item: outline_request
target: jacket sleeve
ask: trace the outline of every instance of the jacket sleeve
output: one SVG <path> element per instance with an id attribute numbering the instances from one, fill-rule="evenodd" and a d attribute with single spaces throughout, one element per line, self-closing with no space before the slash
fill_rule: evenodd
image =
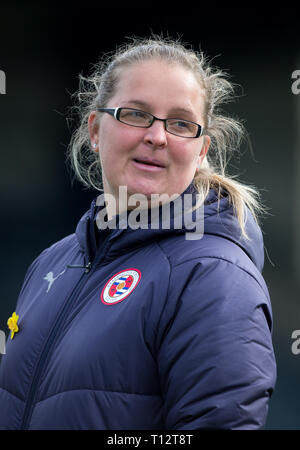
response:
<path id="1" fill-rule="evenodd" d="M 164 401 L 165 429 L 261 429 L 265 425 L 268 409 L 269 398 L 274 388 L 276 377 L 276 366 L 271 336 L 272 328 L 272 315 L 268 292 L 265 284 L 259 283 L 253 275 L 228 261 L 211 258 L 207 258 L 198 262 L 189 262 L 188 272 L 186 264 L 177 266 L 173 271 L 170 281 L 169 295 L 162 314 L 158 331 L 158 366 Z M 187 271 L 189 276 L 183 276 Z"/>

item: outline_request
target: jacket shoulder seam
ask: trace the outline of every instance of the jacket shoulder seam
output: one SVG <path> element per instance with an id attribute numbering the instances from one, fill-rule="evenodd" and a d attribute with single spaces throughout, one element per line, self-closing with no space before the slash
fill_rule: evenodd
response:
<path id="1" fill-rule="evenodd" d="M 174 265 L 174 268 L 186 263 L 189 262 L 197 260 L 200 261 L 203 259 L 211 259 L 223 261 L 227 263 L 231 264 L 237 268 L 245 273 L 247 273 L 260 287 L 263 291 L 265 294 L 265 290 L 264 288 L 257 278 L 251 272 L 247 270 L 243 267 L 236 263 L 235 263 L 229 259 L 224 258 L 215 256 L 207 255 L 209 256 L 202 256 L 202 255 L 197 257 L 188 259 L 184 261 Z"/>
<path id="2" fill-rule="evenodd" d="M 170 258 L 163 249 L 158 240 L 155 240 L 155 242 L 160 250 L 163 254 L 167 260 L 169 265 L 170 270 L 171 272 L 172 265 L 170 259 Z"/>

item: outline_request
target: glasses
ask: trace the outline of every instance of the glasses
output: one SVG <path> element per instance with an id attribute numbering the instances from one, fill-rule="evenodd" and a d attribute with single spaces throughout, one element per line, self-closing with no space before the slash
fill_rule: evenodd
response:
<path id="1" fill-rule="evenodd" d="M 147 112 L 131 108 L 116 107 L 118 108 L 97 108 L 98 111 L 105 112 L 109 114 L 122 123 L 136 127 L 147 128 L 151 127 L 155 120 L 164 122 L 165 130 L 174 135 L 186 138 L 197 138 L 201 136 L 203 132 L 203 127 L 197 123 L 177 118 L 160 119 Z"/>

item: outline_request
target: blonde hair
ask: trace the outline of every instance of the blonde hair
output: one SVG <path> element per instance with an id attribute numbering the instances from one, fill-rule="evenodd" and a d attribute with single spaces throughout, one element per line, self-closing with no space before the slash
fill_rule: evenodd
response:
<path id="1" fill-rule="evenodd" d="M 198 80 L 205 93 L 205 134 L 211 137 L 211 145 L 209 150 L 194 178 L 194 183 L 200 195 L 202 204 L 209 193 L 210 188 L 214 188 L 218 193 L 219 200 L 225 191 L 236 215 L 244 238 L 248 238 L 245 228 L 248 207 L 258 224 L 258 215 L 267 211 L 260 201 L 260 194 L 255 187 L 246 185 L 236 180 L 226 172 L 227 165 L 233 154 L 239 149 L 241 142 L 248 135 L 241 122 L 222 113 L 221 106 L 234 98 L 234 85 L 227 79 L 228 75 L 221 70 L 212 68 L 204 54 L 190 49 L 179 41 L 160 37 L 155 37 L 147 39 L 140 39 L 134 38 L 128 43 L 121 46 L 113 53 L 104 55 L 102 59 L 93 66 L 92 74 L 88 77 L 79 76 L 79 89 L 74 95 L 77 99 L 77 103 L 71 108 L 71 112 L 79 115 L 79 125 L 73 134 L 69 146 L 67 155 L 78 179 L 87 187 L 91 187 L 97 190 L 102 190 L 100 157 L 92 150 L 88 128 L 88 117 L 92 111 L 105 107 L 114 94 L 124 68 L 151 59 L 156 59 L 179 64 L 191 71 Z"/>

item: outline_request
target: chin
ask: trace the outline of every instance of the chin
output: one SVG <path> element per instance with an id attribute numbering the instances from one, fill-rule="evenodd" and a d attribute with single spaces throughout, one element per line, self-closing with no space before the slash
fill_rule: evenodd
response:
<path id="1" fill-rule="evenodd" d="M 129 196 L 135 194 L 141 194 L 145 196 L 150 199 L 151 198 L 151 194 L 161 194 L 162 192 L 158 185 L 153 183 L 146 184 L 142 183 L 141 184 L 133 185 L 134 186 L 128 185 L 128 194 Z"/>

